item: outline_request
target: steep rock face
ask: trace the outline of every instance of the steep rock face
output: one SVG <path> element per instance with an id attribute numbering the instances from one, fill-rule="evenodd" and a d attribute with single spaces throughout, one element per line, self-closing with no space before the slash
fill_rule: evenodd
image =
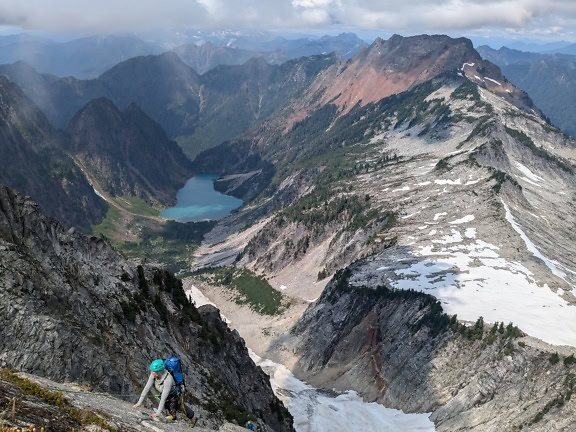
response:
<path id="1" fill-rule="evenodd" d="M 480 341 L 466 335 L 469 329 L 453 327 L 456 321 L 441 313 L 441 305 L 425 294 L 403 291 L 391 291 L 383 286 L 365 285 L 360 276 L 364 262 L 359 262 L 335 276 L 316 303 L 311 305 L 292 333 L 300 337 L 298 369 L 315 384 L 345 389 L 354 388 L 368 399 L 410 412 L 431 412 L 438 431 L 537 431 L 548 430 L 569 431 L 576 411 L 576 403 L 571 396 L 576 382 L 572 368 L 550 361 L 551 353 L 542 351 L 511 336 L 508 330 L 494 331 L 488 328 Z"/>
<path id="2" fill-rule="evenodd" d="M 176 143 L 168 139 L 161 127 L 147 116 L 136 104 L 132 104 L 121 113 L 109 99 L 101 98 L 89 103 L 71 120 L 66 130 L 71 138 L 70 152 L 75 155 L 85 168 L 104 190 L 113 196 L 128 195 L 142 196 L 148 200 L 157 201 L 163 204 L 172 204 L 177 191 L 192 174 L 191 164 Z"/>
<path id="3" fill-rule="evenodd" d="M 67 224 L 86 227 L 102 220 L 107 206 L 98 198 L 80 170 L 63 150 L 68 145 L 67 137 L 52 128 L 44 115 L 23 93 L 17 86 L 11 83 L 4 77 L 0 77 L 0 150 L 3 155 L 0 172 L 0 182 L 13 187 L 37 200 L 48 214 L 65 220 Z"/>
<path id="4" fill-rule="evenodd" d="M 68 380 L 90 385 L 99 390 L 114 393 L 136 393 L 145 383 L 149 361 L 177 354 L 184 362 L 191 399 L 201 414 L 240 419 L 246 414 L 253 414 L 262 420 L 271 431 L 292 431 L 291 417 L 272 392 L 267 376 L 251 361 L 243 340 L 222 321 L 217 310 L 206 305 L 198 310 L 187 299 L 178 280 L 168 273 L 157 269 L 131 269 L 127 262 L 103 240 L 67 231 L 55 221 L 44 216 L 33 202 L 4 187 L 0 187 L 0 285 L 2 292 L 0 304 L 0 366 L 13 368 L 61 381 Z"/>

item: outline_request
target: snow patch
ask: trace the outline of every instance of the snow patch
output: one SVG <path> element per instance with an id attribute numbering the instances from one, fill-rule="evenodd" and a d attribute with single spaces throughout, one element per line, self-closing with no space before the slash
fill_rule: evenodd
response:
<path id="1" fill-rule="evenodd" d="M 444 216 L 448 214 L 445 212 L 441 212 L 443 213 L 436 213 L 434 216 L 433 220 L 436 221 L 443 217 Z"/>
<path id="2" fill-rule="evenodd" d="M 446 179 L 434 180 L 435 183 L 439 185 L 460 185 L 461 183 L 461 181 L 459 177 L 458 179 L 454 180 Z"/>
<path id="3" fill-rule="evenodd" d="M 543 261 L 553 274 L 568 282 L 566 277 L 566 273 L 557 268 L 561 265 L 559 263 L 546 257 L 539 251 L 535 245 L 528 237 L 521 228 L 519 224 L 515 220 L 507 204 L 502 201 L 505 209 L 505 216 L 507 221 L 511 224 L 513 228 L 520 236 L 524 242 L 528 250 L 536 257 Z"/>
<path id="4" fill-rule="evenodd" d="M 467 223 L 472 221 L 476 218 L 475 217 L 474 215 L 467 215 L 459 219 L 449 222 L 451 224 L 458 224 Z"/>
<path id="5" fill-rule="evenodd" d="M 403 432 L 412 431 L 431 432 L 435 431 L 435 427 L 429 418 L 429 414 L 406 414 L 399 410 L 386 408 L 378 403 L 366 403 L 355 391 L 349 391 L 341 394 L 331 393 L 317 389 L 299 380 L 284 366 L 259 357 L 250 350 L 250 355 L 254 362 L 264 370 L 270 377 L 270 383 L 275 394 L 286 406 L 294 418 L 294 427 L 297 432 L 322 432 L 345 431 L 380 432 Z"/>
<path id="6" fill-rule="evenodd" d="M 493 79 L 488 77 L 484 77 L 484 79 L 488 80 L 500 86 L 501 86 L 503 85 L 499 82 Z"/>
<path id="7" fill-rule="evenodd" d="M 529 168 L 522 164 L 518 162 L 514 163 L 518 169 L 528 178 L 533 182 L 538 182 L 543 181 L 545 180 L 541 177 L 533 173 Z"/>

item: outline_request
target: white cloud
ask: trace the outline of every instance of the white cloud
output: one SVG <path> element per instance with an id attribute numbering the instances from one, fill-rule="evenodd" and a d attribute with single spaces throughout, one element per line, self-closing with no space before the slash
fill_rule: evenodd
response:
<path id="1" fill-rule="evenodd" d="M 197 28 L 234 27 L 272 29 L 286 28 L 301 29 L 336 25 L 351 28 L 406 32 L 497 31 L 521 34 L 560 34 L 569 33 L 576 23 L 576 0 L 328 0 L 49 0 L 0 0 L 0 25 L 21 27 L 32 30 L 60 31 L 109 32 L 156 29 L 171 26 L 187 26 Z"/>

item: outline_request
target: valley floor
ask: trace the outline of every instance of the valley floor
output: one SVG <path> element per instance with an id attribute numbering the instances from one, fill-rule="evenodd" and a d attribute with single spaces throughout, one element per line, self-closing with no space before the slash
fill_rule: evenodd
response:
<path id="1" fill-rule="evenodd" d="M 269 317 L 257 314 L 244 305 L 236 304 L 233 294 L 226 290 L 189 278 L 185 280 L 185 291 L 198 307 L 207 303 L 217 306 L 222 312 L 224 319 L 241 334 L 250 349 L 252 359 L 270 376 L 272 388 L 294 417 L 294 425 L 297 432 L 328 432 L 354 430 L 360 430 L 364 432 L 435 432 L 434 424 L 429 420 L 429 414 L 406 414 L 399 410 L 389 409 L 378 403 L 367 403 L 354 391 L 339 393 L 328 390 L 315 388 L 298 379 L 284 364 L 293 365 L 297 359 L 289 349 L 290 344 L 283 344 L 282 340 L 289 339 L 288 331 L 308 306 L 308 302 L 293 299 L 287 309 L 281 315 Z M 261 357 L 262 356 L 274 358 L 277 362 Z"/>

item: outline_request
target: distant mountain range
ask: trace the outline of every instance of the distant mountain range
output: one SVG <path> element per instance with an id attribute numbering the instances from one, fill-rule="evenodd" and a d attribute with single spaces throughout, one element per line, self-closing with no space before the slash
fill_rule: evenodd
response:
<path id="1" fill-rule="evenodd" d="M 320 71 L 337 61 L 337 55 L 303 57 L 278 65 L 271 65 L 261 58 L 251 59 L 242 65 L 222 66 L 202 75 L 187 65 L 173 51 L 156 56 L 137 57 L 118 64 L 94 80 L 80 80 L 70 77 L 57 80 L 39 74 L 19 63 L 2 67 L 0 72 L 20 85 L 43 110 L 54 125 L 61 128 L 65 127 L 77 111 L 93 99 L 104 97 L 112 100 L 122 111 L 134 102 L 149 116 L 162 126 L 170 138 L 177 138 L 186 153 L 192 157 L 200 151 L 237 136 L 257 124 L 304 91 Z M 20 74 L 24 68 L 26 74 Z"/>
<path id="2" fill-rule="evenodd" d="M 181 56 L 182 60 L 201 74 L 220 64 L 241 64 L 254 57 L 264 56 L 270 63 L 279 64 L 288 60 L 304 56 L 326 54 L 337 51 L 346 59 L 368 44 L 350 32 L 336 36 L 324 36 L 318 39 L 306 38 L 291 40 L 258 32 L 238 34 L 235 38 L 231 33 L 225 33 L 218 37 L 201 37 L 197 35 L 188 37 L 173 33 L 171 41 L 180 43 L 170 43 L 162 38 L 145 40 L 132 35 L 89 36 L 66 42 L 58 42 L 25 34 L 18 35 L 0 36 L 0 64 L 8 64 L 20 61 L 27 63 L 41 73 L 51 74 L 62 77 L 71 76 L 81 79 L 95 78 L 117 64 L 134 57 L 160 53 L 173 49 Z"/>
<path id="3" fill-rule="evenodd" d="M 56 42 L 23 34 L 22 35 L 4 36 L 0 37 L 0 64 L 7 64 L 19 61 L 24 61 L 39 71 L 60 76 L 74 76 L 80 78 L 93 78 L 120 62 L 136 56 L 163 52 L 161 48 L 153 45 L 131 36 L 94 36 L 77 39 L 67 42 Z"/>
<path id="4" fill-rule="evenodd" d="M 561 54 L 543 54 L 518 51 L 503 47 L 499 50 L 495 50 L 487 46 L 482 46 L 477 49 L 483 58 L 500 66 L 504 75 L 514 84 L 528 93 L 536 104 L 553 123 L 567 133 L 576 135 L 576 84 L 576 56 Z"/>

